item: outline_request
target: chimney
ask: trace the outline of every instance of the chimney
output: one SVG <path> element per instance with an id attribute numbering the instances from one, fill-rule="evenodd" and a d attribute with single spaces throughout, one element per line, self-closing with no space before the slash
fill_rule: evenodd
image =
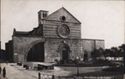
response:
<path id="1" fill-rule="evenodd" d="M 42 10 L 41 9 L 38 13 L 38 21 L 40 25 L 42 23 L 39 21 L 44 20 L 45 20 L 48 15 L 48 11 Z"/>

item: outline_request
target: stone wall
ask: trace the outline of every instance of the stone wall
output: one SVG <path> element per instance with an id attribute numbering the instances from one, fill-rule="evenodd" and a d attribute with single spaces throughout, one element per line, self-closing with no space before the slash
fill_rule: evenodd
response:
<path id="1" fill-rule="evenodd" d="M 104 40 L 96 40 L 96 49 L 103 48 L 104 49 L 105 47 L 104 44 L 105 46 L 104 42 L 105 44 Z"/>
<path id="2" fill-rule="evenodd" d="M 53 38 L 45 38 L 45 39 L 41 37 L 13 37 L 13 41 L 14 59 L 16 63 L 18 61 L 22 62 L 26 61 L 26 58 L 29 51 L 33 46 L 41 42 L 44 42 L 44 48 L 45 62 L 52 62 L 56 59 L 58 59 L 59 61 L 60 57 L 60 53 L 58 52 L 58 48 L 61 42 L 65 40 L 66 42 L 69 46 L 71 51 L 70 54 L 70 59 L 75 59 L 77 57 L 84 58 L 84 53 L 87 53 L 89 58 L 91 58 L 91 53 L 96 47 L 97 49 L 101 47 L 104 48 L 104 41 L 102 40 L 97 40 L 81 39 L 69 39 Z"/>
<path id="3" fill-rule="evenodd" d="M 104 50 L 104 40 L 92 39 L 83 39 L 81 43 L 82 43 L 83 52 L 87 53 L 88 54 L 88 58 L 91 58 L 91 52 L 95 49 L 103 48 Z"/>
<path id="4" fill-rule="evenodd" d="M 80 40 L 81 36 L 81 24 L 76 23 L 72 23 L 66 22 L 63 23 L 59 21 L 60 22 L 56 21 L 44 21 L 43 28 L 43 33 L 44 37 L 49 37 L 56 38 L 60 38 L 59 35 L 58 37 L 57 28 L 63 24 L 65 24 L 69 27 L 70 31 L 70 33 L 68 37 L 69 38 L 79 38 Z"/>
<path id="5" fill-rule="evenodd" d="M 58 52 L 58 48 L 60 44 L 63 40 L 63 39 L 49 38 L 47 40 L 46 38 L 45 45 L 45 61 L 47 62 L 51 62 L 55 60 L 56 59 L 58 59 L 59 61 L 60 57 L 60 53 Z M 69 46 L 71 51 L 70 54 L 70 59 L 73 59 L 77 56 L 82 56 L 85 54 L 81 52 L 81 42 L 82 41 L 78 40 L 73 39 L 75 40 L 71 39 L 65 39 L 66 42 Z"/>
<path id="6" fill-rule="evenodd" d="M 101 47 L 102 48 L 104 48 L 104 40 L 96 40 L 92 39 L 94 40 L 90 39 L 62 39 L 51 38 L 47 38 L 45 42 L 45 61 L 48 62 L 52 62 L 56 59 L 58 59 L 59 61 L 60 57 L 60 53 L 58 52 L 58 48 L 62 40 L 63 41 L 65 40 L 66 42 L 69 46 L 71 51 L 70 54 L 70 59 L 75 59 L 76 57 L 83 58 L 84 58 L 84 53 L 87 53 L 88 54 L 88 58 L 91 58 L 91 52 L 95 49 L 97 49 Z"/>

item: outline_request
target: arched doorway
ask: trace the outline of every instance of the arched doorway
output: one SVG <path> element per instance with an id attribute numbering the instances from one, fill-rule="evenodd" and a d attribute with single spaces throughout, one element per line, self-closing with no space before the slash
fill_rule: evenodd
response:
<path id="1" fill-rule="evenodd" d="M 59 46 L 58 51 L 60 54 L 60 59 L 62 63 L 68 63 L 70 56 L 70 48 L 68 44 L 67 45 L 65 41 L 62 41 L 60 45 Z"/>
<path id="2" fill-rule="evenodd" d="M 29 51 L 27 55 L 27 61 L 38 62 L 43 62 L 44 60 L 44 44 L 45 43 L 41 42 L 37 44 L 32 47 Z"/>

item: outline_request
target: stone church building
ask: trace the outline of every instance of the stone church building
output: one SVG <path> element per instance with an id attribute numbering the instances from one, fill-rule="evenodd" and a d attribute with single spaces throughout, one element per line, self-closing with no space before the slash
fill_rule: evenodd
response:
<path id="1" fill-rule="evenodd" d="M 83 58 L 84 58 L 84 54 L 87 54 L 88 58 L 91 58 L 91 51 L 93 51 L 95 49 L 104 48 L 104 40 L 96 39 L 81 39 L 81 22 L 77 19 L 69 12 L 63 7 L 59 9 L 51 14 L 48 15 L 48 11 L 42 10 L 41 9 L 38 13 L 38 27 L 34 28 L 33 30 L 28 32 L 18 31 L 15 29 L 14 28 L 12 39 L 10 42 L 6 43 L 7 46 L 6 47 L 7 51 L 12 53 L 13 55 L 9 58 L 13 59 L 14 62 L 21 62 L 32 61 L 49 62 L 53 62 L 56 60 L 60 60 L 67 61 L 70 59 L 75 59 L 76 57 Z"/>

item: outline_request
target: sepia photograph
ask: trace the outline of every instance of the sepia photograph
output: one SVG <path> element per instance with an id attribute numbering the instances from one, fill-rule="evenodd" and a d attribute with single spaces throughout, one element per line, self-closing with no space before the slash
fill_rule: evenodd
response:
<path id="1" fill-rule="evenodd" d="M 125 79 L 125 69 L 124 65 L 125 61 L 125 0 L 1 0 L 0 23 L 0 79 Z"/>

